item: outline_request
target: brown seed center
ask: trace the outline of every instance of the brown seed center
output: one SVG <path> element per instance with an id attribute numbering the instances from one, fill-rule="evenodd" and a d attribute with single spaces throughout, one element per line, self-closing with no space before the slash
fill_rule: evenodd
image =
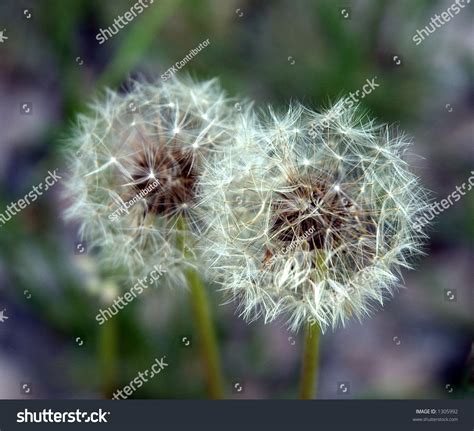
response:
<path id="1" fill-rule="evenodd" d="M 285 191 L 279 192 L 271 207 L 274 215 L 271 231 L 274 237 L 286 244 L 290 244 L 294 242 L 306 243 L 309 250 L 337 247 L 347 236 L 360 235 L 363 227 L 362 214 L 356 208 L 353 202 L 348 198 L 337 184 L 324 182 L 319 179 L 305 178 L 291 182 Z"/>
<path id="2" fill-rule="evenodd" d="M 136 163 L 136 171 L 132 176 L 134 180 L 134 194 L 139 193 L 152 186 L 157 180 L 159 184 L 146 194 L 145 199 L 147 203 L 149 211 L 155 214 L 169 216 L 182 213 L 194 203 L 195 199 L 195 191 L 197 179 L 197 175 L 194 163 L 194 156 L 191 152 L 187 152 L 176 148 L 168 148 L 164 147 L 157 150 L 152 156 L 148 153 L 141 153 L 137 156 Z"/>

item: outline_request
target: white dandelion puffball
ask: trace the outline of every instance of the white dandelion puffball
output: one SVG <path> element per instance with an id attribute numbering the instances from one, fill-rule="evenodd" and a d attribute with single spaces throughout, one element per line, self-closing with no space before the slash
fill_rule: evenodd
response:
<path id="1" fill-rule="evenodd" d="M 322 115 L 293 105 L 285 115 L 277 115 L 271 111 L 267 119 L 257 121 L 247 114 L 232 145 L 217 164 L 207 166 L 201 181 L 202 203 L 207 206 L 210 226 L 205 253 L 210 263 L 211 271 L 231 300 L 236 300 L 241 315 L 250 321 L 262 316 L 267 323 L 283 313 L 287 318 L 290 329 L 297 330 L 304 322 L 318 323 L 323 331 L 329 326 L 334 327 L 353 316 L 359 319 L 370 312 L 376 302 L 381 303 L 399 284 L 401 267 L 409 268 L 411 257 L 419 253 L 424 234 L 414 228 L 415 217 L 426 208 L 426 193 L 403 159 L 408 145 L 407 139 L 386 126 L 378 126 L 358 114 L 356 109 L 347 107 L 342 100 Z"/>
<path id="2" fill-rule="evenodd" d="M 168 277 L 174 277 L 173 284 L 180 283 L 183 275 L 180 269 L 190 259 L 183 256 L 181 219 L 185 220 L 191 232 L 200 230 L 200 217 L 196 202 L 196 185 L 204 161 L 217 155 L 229 140 L 229 116 L 232 111 L 218 83 L 214 80 L 201 83 L 174 79 L 158 84 L 134 83 L 130 92 L 121 94 L 108 90 L 104 99 L 93 104 L 89 115 L 80 117 L 67 151 L 70 164 L 70 176 L 65 182 L 65 194 L 69 202 L 65 216 L 80 221 L 80 234 L 90 248 L 100 248 L 98 255 L 104 267 L 113 268 L 115 273 L 131 279 L 146 274 L 156 265 L 160 265 Z"/>

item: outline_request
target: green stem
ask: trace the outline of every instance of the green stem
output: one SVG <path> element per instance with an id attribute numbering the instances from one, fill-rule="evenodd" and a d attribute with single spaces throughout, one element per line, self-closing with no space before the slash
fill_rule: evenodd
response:
<path id="1" fill-rule="evenodd" d="M 113 392 L 116 388 L 117 368 L 117 327 L 115 319 L 111 319 L 101 325 L 99 331 L 99 338 L 98 353 L 100 362 L 101 384 L 101 392 L 104 399 L 108 399 L 112 398 Z"/>
<path id="2" fill-rule="evenodd" d="M 319 359 L 319 346 L 320 330 L 318 324 L 309 324 L 308 322 L 305 332 L 305 341 L 300 386 L 300 399 L 312 399 L 315 397 L 317 384 Z"/>
<path id="3" fill-rule="evenodd" d="M 212 321 L 209 304 L 205 287 L 195 269 L 189 269 L 186 274 L 188 283 L 191 290 L 191 298 L 196 328 L 200 346 L 201 358 L 206 378 L 206 383 L 209 397 L 213 399 L 219 399 L 223 398 L 223 379 L 220 370 L 220 363 L 216 336 Z"/>
<path id="4" fill-rule="evenodd" d="M 211 315 L 208 296 L 204 285 L 196 269 L 189 267 L 186 271 L 186 277 L 191 293 L 191 300 L 201 357 L 202 365 L 204 370 L 208 395 L 212 399 L 219 399 L 223 398 L 223 378 L 221 372 L 217 339 Z M 178 242 L 186 256 L 190 256 L 189 246 L 189 242 L 186 235 L 187 230 L 185 219 L 181 217 L 178 221 L 178 228 L 183 233 Z"/>

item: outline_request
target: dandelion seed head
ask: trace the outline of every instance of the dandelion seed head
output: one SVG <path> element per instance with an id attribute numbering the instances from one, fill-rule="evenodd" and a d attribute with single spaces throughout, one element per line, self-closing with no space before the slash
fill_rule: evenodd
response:
<path id="1" fill-rule="evenodd" d="M 199 83 L 188 80 L 173 79 L 159 84 L 133 83 L 129 92 L 123 95 L 107 89 L 105 96 L 91 105 L 89 115 L 80 115 L 67 151 L 70 168 L 64 191 L 68 204 L 65 218 L 79 221 L 80 236 L 87 241 L 89 248 L 97 249 L 103 267 L 123 269 L 124 277 L 131 280 L 148 273 L 157 264 L 166 269 L 172 285 L 184 284 L 183 268 L 189 264 L 189 258 L 184 257 L 179 238 L 182 234 L 177 219 L 184 218 L 193 233 L 201 229 L 202 217 L 196 203 L 197 180 L 208 158 L 216 157 L 228 143 L 231 124 L 228 100 L 215 80 Z M 206 103 L 197 96 L 206 94 Z"/>
<path id="2" fill-rule="evenodd" d="M 362 117 L 356 109 L 347 109 L 341 100 L 327 112 L 319 114 L 294 104 L 284 116 L 271 110 L 266 118 L 260 120 L 248 114 L 234 139 L 233 146 L 221 156 L 219 165 L 207 165 L 206 174 L 200 179 L 202 194 L 201 199 L 207 206 L 209 230 L 205 253 L 216 279 L 231 299 L 237 301 L 239 313 L 249 322 L 261 317 L 268 323 L 281 315 L 286 316 L 290 329 L 296 330 L 307 321 L 317 322 L 323 330 L 369 314 L 376 302 L 381 304 L 399 286 L 401 268 L 411 268 L 413 257 L 420 253 L 424 235 L 413 228 L 416 218 L 426 207 L 426 192 L 420 185 L 418 179 L 408 168 L 405 158 L 407 139 L 388 126 L 377 126 L 373 121 Z M 311 132 L 310 124 L 318 124 L 317 133 Z M 301 134 L 292 133 L 295 128 L 301 129 Z"/>

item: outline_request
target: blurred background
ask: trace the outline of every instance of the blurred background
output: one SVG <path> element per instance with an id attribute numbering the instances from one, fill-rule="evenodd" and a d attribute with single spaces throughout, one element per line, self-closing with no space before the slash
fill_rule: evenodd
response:
<path id="1" fill-rule="evenodd" d="M 259 106 L 285 107 L 293 99 L 318 109 L 357 90 L 374 77 L 379 85 L 360 102 L 378 121 L 395 123 L 414 138 L 412 165 L 438 202 L 468 180 L 474 167 L 474 36 L 472 3 L 417 45 L 412 38 L 454 2 L 431 0 L 299 0 L 157 0 L 108 41 L 100 45 L 95 36 L 131 8 L 135 1 L 51 0 L 1 0 L 0 5 L 0 213 L 46 178 L 48 170 L 68 171 L 60 153 L 77 113 L 85 112 L 87 103 L 104 86 L 122 90 L 128 77 L 143 76 L 154 80 L 204 40 L 211 42 L 180 71 L 201 79 L 218 77 L 230 95 L 249 97 Z M 105 289 L 92 255 L 76 236 L 76 227 L 62 222 L 61 182 L 0 228 L 0 398 L 101 398 L 108 387 L 121 388 L 165 354 L 169 365 L 161 374 L 135 392 L 133 398 L 206 398 L 187 291 L 151 290 L 100 328 L 95 319 Z M 473 283 L 474 190 L 436 217 L 425 256 L 417 261 L 417 270 L 404 273 L 406 287 L 366 321 L 328 332 L 322 338 L 318 398 L 437 398 L 473 397 L 474 288 Z M 228 398 L 296 398 L 303 335 L 288 333 L 282 320 L 265 326 L 261 321 L 248 325 L 234 314 L 234 305 L 221 305 L 222 298 L 211 290 Z"/>

